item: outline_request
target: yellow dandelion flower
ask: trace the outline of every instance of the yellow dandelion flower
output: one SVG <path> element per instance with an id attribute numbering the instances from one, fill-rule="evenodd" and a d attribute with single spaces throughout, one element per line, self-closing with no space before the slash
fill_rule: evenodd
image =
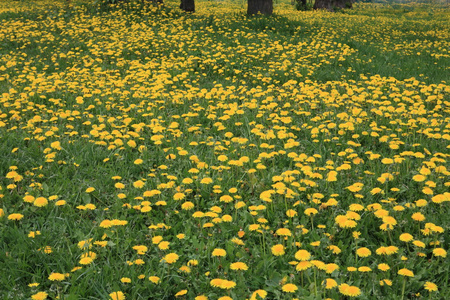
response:
<path id="1" fill-rule="evenodd" d="M 300 272 L 301 271 L 307 270 L 309 268 L 313 266 L 311 262 L 309 261 L 300 261 L 296 266 L 296 270 Z"/>
<path id="2" fill-rule="evenodd" d="M 144 245 L 135 245 L 137 246 L 133 246 L 132 249 L 136 250 L 138 255 L 143 255 L 148 251 L 148 247 Z"/>
<path id="3" fill-rule="evenodd" d="M 339 266 L 338 265 L 334 263 L 329 263 L 331 264 L 326 264 L 325 267 L 325 272 L 328 274 L 330 274 L 339 269 Z"/>
<path id="4" fill-rule="evenodd" d="M 386 271 L 390 269 L 389 265 L 388 265 L 385 263 L 379 263 L 381 264 L 377 264 L 379 265 L 377 266 L 379 270 L 384 271 Z"/>
<path id="5" fill-rule="evenodd" d="M 166 241 L 162 241 L 158 244 L 158 248 L 162 250 L 166 250 L 169 249 L 170 242 Z"/>
<path id="6" fill-rule="evenodd" d="M 210 280 L 210 285 L 214 287 L 220 287 L 222 284 L 223 279 L 217 278 Z"/>
<path id="7" fill-rule="evenodd" d="M 153 283 L 156 284 L 160 283 L 160 278 L 156 276 L 151 276 L 147 279 Z"/>
<path id="8" fill-rule="evenodd" d="M 120 189 L 124 189 L 125 187 L 126 186 L 122 183 L 118 182 L 114 184 L 115 188 Z"/>
<path id="9" fill-rule="evenodd" d="M 356 297 L 360 295 L 361 293 L 360 289 L 359 288 L 355 286 L 351 286 L 347 284 L 342 284 L 340 285 L 339 286 L 339 292 L 344 295 L 350 297 Z"/>
<path id="10" fill-rule="evenodd" d="M 335 254 L 337 254 L 341 253 L 341 249 L 337 246 L 335 245 L 331 245 L 326 248 L 330 250 Z"/>
<path id="11" fill-rule="evenodd" d="M 222 257 L 226 256 L 226 251 L 223 249 L 219 248 L 215 248 L 212 253 L 212 256 L 215 257 Z"/>
<path id="12" fill-rule="evenodd" d="M 280 228 L 275 232 L 277 235 L 284 236 L 290 236 L 292 235 L 290 230 L 286 228 Z"/>
<path id="13" fill-rule="evenodd" d="M 201 184 L 205 184 L 208 185 L 212 183 L 213 181 L 213 179 L 208 177 L 203 178 L 200 182 Z"/>
<path id="14" fill-rule="evenodd" d="M 273 246 L 272 246 L 271 250 L 273 255 L 277 256 L 281 256 L 285 254 L 285 248 L 282 244 L 278 244 Z"/>
<path id="15" fill-rule="evenodd" d="M 282 286 L 282 291 L 286 292 L 287 293 L 295 293 L 298 289 L 298 288 L 295 284 L 287 283 Z"/>
<path id="16" fill-rule="evenodd" d="M 430 292 L 437 291 L 438 289 L 437 285 L 435 283 L 429 282 L 428 281 L 424 284 L 424 288 Z"/>
<path id="17" fill-rule="evenodd" d="M 27 195 L 23 197 L 23 200 L 28 203 L 33 203 L 35 199 L 35 197 L 31 195 Z"/>
<path id="18" fill-rule="evenodd" d="M 327 279 L 326 279 L 321 283 L 323 287 L 324 286 L 327 289 L 331 289 L 337 287 L 338 284 L 337 283 L 334 279 L 329 278 Z"/>
<path id="19" fill-rule="evenodd" d="M 425 181 L 427 177 L 423 175 L 419 174 L 415 175 L 412 178 L 412 180 L 417 182 L 421 182 Z"/>
<path id="20" fill-rule="evenodd" d="M 233 281 L 226 280 L 222 280 L 220 287 L 220 288 L 225 289 L 231 289 L 235 287 L 236 285 L 237 284 Z"/>
<path id="21" fill-rule="evenodd" d="M 307 208 L 304 212 L 305 215 L 309 216 L 314 215 L 318 213 L 317 209 L 313 208 Z"/>
<path id="22" fill-rule="evenodd" d="M 414 240 L 412 243 L 417 247 L 421 248 L 425 248 L 426 244 L 421 241 L 417 240 Z"/>
<path id="23" fill-rule="evenodd" d="M 409 242 L 413 240 L 413 236 L 411 234 L 407 233 L 404 233 L 399 236 L 399 240 L 405 242 Z"/>
<path id="24" fill-rule="evenodd" d="M 300 261 L 305 261 L 310 260 L 311 256 L 311 254 L 306 250 L 300 249 L 302 250 L 298 250 L 295 254 L 295 258 Z"/>
<path id="25" fill-rule="evenodd" d="M 173 197 L 173 199 L 177 201 L 179 200 L 183 200 L 186 196 L 184 193 L 178 192 L 180 193 L 175 193 Z"/>
<path id="26" fill-rule="evenodd" d="M 43 300 L 47 299 L 48 295 L 48 293 L 44 292 L 38 292 L 38 293 L 31 295 L 31 299 L 34 300 Z"/>
<path id="27" fill-rule="evenodd" d="M 418 212 L 416 213 L 414 213 L 411 217 L 413 220 L 418 221 L 420 222 L 425 220 L 425 216 L 422 213 Z"/>
<path id="28" fill-rule="evenodd" d="M 267 297 L 267 292 L 264 290 L 260 289 L 255 291 L 251 294 L 250 300 L 264 299 Z"/>
<path id="29" fill-rule="evenodd" d="M 93 258 L 91 257 L 86 256 L 88 257 L 83 257 L 79 260 L 79 264 L 84 265 L 88 265 L 92 263 L 93 262 Z"/>
<path id="30" fill-rule="evenodd" d="M 164 257 L 163 259 L 166 263 L 171 264 L 176 262 L 179 258 L 179 256 L 175 253 L 170 253 L 165 256 Z"/>
<path id="31" fill-rule="evenodd" d="M 59 273 L 51 273 L 48 278 L 51 281 L 61 281 L 65 279 L 65 274 Z"/>
<path id="32" fill-rule="evenodd" d="M 403 276 L 414 277 L 414 273 L 410 270 L 405 268 L 403 268 L 399 270 L 398 273 L 398 274 Z"/>
<path id="33" fill-rule="evenodd" d="M 359 273 L 360 272 L 364 272 L 362 273 L 366 272 L 369 272 L 373 270 L 369 267 L 365 266 L 362 266 L 358 268 Z"/>
<path id="34" fill-rule="evenodd" d="M 248 266 L 245 263 L 241 262 L 235 262 L 230 265 L 230 269 L 233 270 L 248 270 Z"/>
<path id="35" fill-rule="evenodd" d="M 176 293 L 175 296 L 176 297 L 182 296 L 186 294 L 187 294 L 188 291 L 185 289 L 183 290 L 182 290 Z"/>
<path id="36" fill-rule="evenodd" d="M 16 221 L 20 220 L 25 216 L 19 213 L 14 213 L 12 214 L 11 213 L 8 217 L 8 220 L 14 220 Z"/>
<path id="37" fill-rule="evenodd" d="M 367 248 L 365 247 L 361 247 L 356 250 L 356 254 L 360 257 L 367 257 L 371 255 L 371 251 Z"/>
<path id="38" fill-rule="evenodd" d="M 108 295 L 111 297 L 111 300 L 124 300 L 126 299 L 124 293 L 120 291 L 116 291 L 118 292 L 113 292 Z"/>
<path id="39" fill-rule="evenodd" d="M 233 201 L 234 200 L 233 197 L 232 197 L 229 195 L 224 195 L 220 197 L 219 201 L 222 202 L 229 203 Z"/>
<path id="40" fill-rule="evenodd" d="M 123 277 L 119 280 L 123 283 L 131 283 L 131 279 L 127 277 Z"/>
<path id="41" fill-rule="evenodd" d="M 437 248 L 433 249 L 433 255 L 437 257 L 441 257 L 445 258 L 447 255 L 447 251 L 445 249 L 441 248 Z"/>

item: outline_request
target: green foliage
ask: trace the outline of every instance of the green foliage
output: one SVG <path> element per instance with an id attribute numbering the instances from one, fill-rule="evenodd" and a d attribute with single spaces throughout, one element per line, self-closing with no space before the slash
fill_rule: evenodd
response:
<path id="1" fill-rule="evenodd" d="M 47 299 L 106 299 L 121 291 L 129 299 L 194 299 L 202 294 L 212 300 L 227 295 L 235 299 L 251 298 L 258 289 L 267 293 L 266 299 L 337 299 L 361 292 L 359 299 L 396 299 L 417 294 L 437 300 L 448 294 L 448 266 L 445 262 L 449 243 L 448 168 L 449 115 L 448 54 L 448 11 L 417 6 L 414 10 L 362 4 L 340 14 L 310 11 L 297 12 L 290 6 L 278 2 L 273 16 L 245 16 L 243 3 L 198 2 L 196 14 L 183 14 L 174 0 L 162 6 L 133 1 L 109 4 L 86 2 L 42 2 L 0 2 L 0 210 L 0 271 L 0 296 L 7 299 L 39 298 L 39 292 L 48 293 Z M 312 254 L 306 270 L 299 270 L 300 248 Z M 414 272 L 413 278 L 398 274 L 403 268 Z M 360 247 L 369 248 L 371 255 L 357 255 Z M 325 279 L 332 279 L 340 286 L 327 288 Z M 395 220 L 392 230 L 382 227 L 391 221 Z M 413 240 L 401 238 L 404 233 L 412 234 Z M 380 264 L 389 264 L 389 270 L 381 271 Z M 224 256 L 216 255 L 218 249 L 227 252 Z"/>

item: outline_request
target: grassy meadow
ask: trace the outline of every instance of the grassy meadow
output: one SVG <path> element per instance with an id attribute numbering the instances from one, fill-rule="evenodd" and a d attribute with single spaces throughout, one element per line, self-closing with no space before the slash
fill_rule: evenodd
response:
<path id="1" fill-rule="evenodd" d="M 6 1 L 0 4 L 0 299 L 255 299 L 449 299 L 449 280 L 450 122 L 450 9 L 428 4 L 356 4 L 353 10 L 331 13 L 323 11 L 298 12 L 287 2 L 275 2 L 274 17 L 247 17 L 245 1 L 196 1 L 196 14 L 183 14 L 178 8 L 179 2 L 169 0 L 161 7 L 136 2 L 114 6 L 61 1 Z"/>

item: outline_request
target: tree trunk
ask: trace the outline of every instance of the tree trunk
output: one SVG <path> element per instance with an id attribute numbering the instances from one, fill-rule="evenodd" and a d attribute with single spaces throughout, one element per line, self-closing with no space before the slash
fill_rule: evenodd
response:
<path id="1" fill-rule="evenodd" d="M 330 11 L 334 11 L 337 9 L 341 9 L 352 8 L 352 0 L 315 0 L 314 7 L 312 8 L 317 9 L 326 9 Z"/>
<path id="2" fill-rule="evenodd" d="M 195 0 L 181 0 L 180 7 L 183 11 L 190 12 L 195 12 Z"/>
<path id="3" fill-rule="evenodd" d="M 260 13 L 266 15 L 271 15 L 273 12 L 273 0 L 248 0 L 248 7 L 247 14 L 250 15 L 254 15 Z"/>

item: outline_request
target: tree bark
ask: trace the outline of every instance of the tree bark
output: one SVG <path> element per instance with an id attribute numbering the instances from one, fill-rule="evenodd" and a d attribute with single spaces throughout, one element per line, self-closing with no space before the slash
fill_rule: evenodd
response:
<path id="1" fill-rule="evenodd" d="M 180 7 L 183 11 L 190 12 L 195 12 L 195 0 L 181 0 Z"/>
<path id="2" fill-rule="evenodd" d="M 254 15 L 260 13 L 266 15 L 271 15 L 273 12 L 273 0 L 248 0 L 248 7 L 247 14 L 250 15 Z"/>
<path id="3" fill-rule="evenodd" d="M 352 8 L 352 0 L 315 0 L 315 2 L 313 8 L 316 9 L 326 9 L 330 11 L 334 11 L 337 9 L 343 9 Z"/>

